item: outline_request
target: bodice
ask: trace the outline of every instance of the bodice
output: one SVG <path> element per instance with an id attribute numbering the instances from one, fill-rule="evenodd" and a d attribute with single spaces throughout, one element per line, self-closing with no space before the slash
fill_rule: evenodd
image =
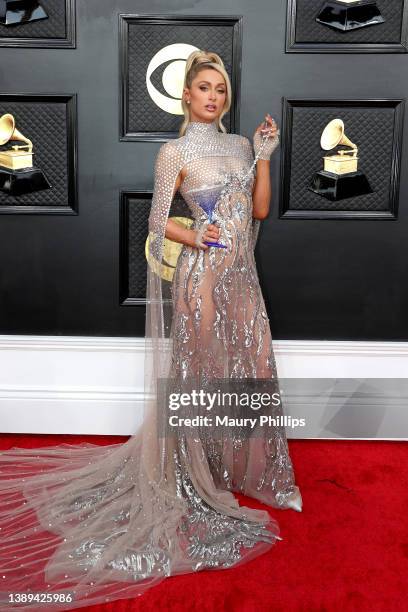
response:
<path id="1" fill-rule="evenodd" d="M 253 162 L 253 155 L 252 146 L 248 139 L 240 135 L 219 132 L 216 123 L 190 122 L 187 127 L 185 135 L 173 142 L 181 152 L 186 174 L 183 182 L 179 190 L 195 217 L 200 214 L 191 192 L 202 187 L 223 184 L 231 192 L 245 191 L 249 197 L 252 193 L 253 173 L 248 174 Z"/>

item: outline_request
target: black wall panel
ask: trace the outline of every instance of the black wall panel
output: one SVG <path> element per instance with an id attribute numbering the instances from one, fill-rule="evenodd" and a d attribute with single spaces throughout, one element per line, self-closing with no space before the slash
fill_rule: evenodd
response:
<path id="1" fill-rule="evenodd" d="M 119 13 L 195 15 L 213 14 L 213 4 L 195 6 L 180 0 L 155 3 L 129 0 L 78 0 L 76 10 L 76 48 L 1 48 L 0 93 L 77 94 L 77 176 L 78 194 L 77 215 L 29 214 L 0 214 L 0 334 L 23 334 L 122 336 L 144 335 L 144 307 L 142 303 L 124 303 L 120 261 L 123 256 L 123 193 L 146 193 L 145 204 L 153 185 L 153 164 L 160 142 L 120 142 Z M 407 140 L 405 124 L 401 155 L 398 214 L 395 219 L 304 219 L 279 217 L 279 205 L 281 190 L 280 151 L 273 155 L 271 166 L 273 192 L 270 217 L 262 223 L 256 256 L 274 339 L 408 340 L 408 279 Z M 286 2 L 282 0 L 238 0 L 216 4 L 219 15 L 242 15 L 242 66 L 238 131 L 249 138 L 267 111 L 282 125 L 282 99 L 405 99 L 408 89 L 408 56 L 404 53 L 285 53 Z M 375 113 L 370 138 L 388 139 L 389 122 Z M 379 210 L 389 204 L 377 202 Z"/>

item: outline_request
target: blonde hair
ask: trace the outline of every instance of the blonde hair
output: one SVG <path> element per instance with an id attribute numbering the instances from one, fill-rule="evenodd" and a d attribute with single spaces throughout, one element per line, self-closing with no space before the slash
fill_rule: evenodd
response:
<path id="1" fill-rule="evenodd" d="M 200 71 L 210 68 L 218 71 L 224 77 L 226 85 L 226 98 L 224 107 L 221 113 L 216 120 L 217 126 L 221 131 L 225 133 L 226 129 L 222 122 L 222 117 L 230 110 L 232 94 L 230 79 L 221 58 L 218 54 L 204 50 L 198 50 L 191 53 L 188 57 L 186 61 L 183 90 L 184 95 L 184 88 L 191 88 L 192 82 Z M 184 119 L 179 130 L 179 136 L 183 136 L 186 130 L 187 126 L 191 120 L 190 107 L 186 102 L 183 97 L 181 102 L 184 115 Z"/>

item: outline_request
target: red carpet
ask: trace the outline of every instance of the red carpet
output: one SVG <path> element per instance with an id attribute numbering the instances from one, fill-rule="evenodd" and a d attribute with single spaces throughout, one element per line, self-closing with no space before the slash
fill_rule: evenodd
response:
<path id="1" fill-rule="evenodd" d="M 235 569 L 209 571 L 167 579 L 137 600 L 119 600 L 109 605 L 81 608 L 92 612 L 159 611 L 181 612 L 186 611 L 214 612 L 229 611 L 260 612 L 268 610 L 289 612 L 366 611 L 408 611 L 408 443 L 399 442 L 289 440 L 289 445 L 298 483 L 302 492 L 304 506 L 302 514 L 291 510 L 269 510 L 281 526 L 281 538 L 269 552 Z M 16 446 L 33 447 L 51 445 L 64 441 L 72 443 L 87 440 L 95 443 L 108 444 L 125 441 L 126 437 L 41 436 L 1 435 L 0 449 Z M 262 506 L 242 496 L 241 501 L 256 507 Z"/>

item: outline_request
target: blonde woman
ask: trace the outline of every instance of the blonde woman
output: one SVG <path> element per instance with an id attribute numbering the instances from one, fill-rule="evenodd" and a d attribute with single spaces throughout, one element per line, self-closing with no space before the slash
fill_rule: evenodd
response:
<path id="1" fill-rule="evenodd" d="M 252 145 L 246 137 L 227 133 L 221 120 L 231 105 L 231 86 L 221 58 L 215 53 L 195 51 L 187 59 L 182 102 L 185 117 L 180 129 L 180 137 L 161 146 L 156 163 L 156 184 L 149 224 L 150 231 L 160 249 L 164 237 L 183 245 L 172 282 L 172 315 L 169 335 L 172 340 L 171 374 L 182 380 L 188 377 L 202 381 L 235 378 L 277 378 L 270 328 L 256 270 L 254 251 L 260 221 L 268 215 L 271 192 L 269 160 L 279 141 L 279 130 L 269 113 L 254 132 L 254 149 L 256 161 L 256 177 L 254 177 L 254 157 Z M 301 494 L 295 483 L 284 430 L 280 427 L 266 427 L 261 440 L 258 435 L 243 444 L 238 431 L 239 445 L 211 438 L 203 440 L 212 478 L 219 487 L 245 493 L 275 507 L 302 510 Z M 187 203 L 194 221 L 190 228 L 182 227 L 179 222 L 169 217 L 169 205 L 177 189 Z M 217 222 L 209 223 L 207 213 L 200 205 L 200 195 L 208 196 L 214 190 L 218 198 L 215 214 Z M 154 259 L 160 259 L 161 254 L 157 252 Z"/>
<path id="2" fill-rule="evenodd" d="M 284 427 L 278 422 L 258 430 L 256 435 L 243 435 L 242 425 L 232 426 L 227 436 L 215 436 L 196 426 L 189 434 L 187 425 L 170 434 L 162 428 L 168 405 L 160 392 L 162 379 L 171 380 L 172 390 L 183 390 L 187 381 L 277 380 L 270 328 L 255 266 L 254 251 L 260 221 L 268 215 L 271 194 L 269 159 L 279 142 L 279 130 L 269 114 L 255 130 L 253 144 L 241 135 L 227 133 L 221 121 L 231 104 L 231 84 L 221 58 L 215 53 L 197 50 L 187 58 L 182 103 L 184 118 L 178 138 L 161 145 L 156 159 L 154 188 L 147 245 L 145 410 L 142 428 L 125 443 L 101 447 L 88 443 L 31 449 L 13 448 L 0 454 L 0 578 L 3 582 L 2 593 L 39 593 L 49 597 L 46 604 L 29 598 L 7 603 L 7 609 L 54 610 L 71 609 L 139 595 L 167 576 L 212 568 L 230 568 L 266 551 L 280 539 L 278 523 L 266 511 L 240 506 L 233 492 L 252 496 L 274 508 L 302 510 L 301 494 L 295 483 Z M 193 219 L 189 227 L 168 215 L 177 190 L 183 196 Z M 203 194 L 215 202 L 214 219 L 208 222 L 208 211 L 202 208 Z M 273 416 L 282 415 L 281 406 Z"/>

